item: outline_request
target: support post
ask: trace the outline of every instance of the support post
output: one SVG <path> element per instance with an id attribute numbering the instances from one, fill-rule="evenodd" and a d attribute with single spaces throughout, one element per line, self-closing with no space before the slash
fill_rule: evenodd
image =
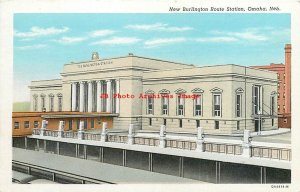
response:
<path id="1" fill-rule="evenodd" d="M 84 138 L 84 121 L 80 121 L 78 135 L 78 139 L 79 139 L 83 140 Z"/>
<path id="2" fill-rule="evenodd" d="M 204 132 L 202 127 L 198 127 L 197 138 L 197 146 L 196 150 L 199 152 L 204 152 Z"/>
<path id="3" fill-rule="evenodd" d="M 245 158 L 246 157 L 250 158 L 251 156 L 251 143 L 250 130 L 244 130 L 244 134 L 242 146 L 243 150 L 242 154 Z"/>
<path id="4" fill-rule="evenodd" d="M 72 85 L 72 99 L 71 97 L 72 101 L 71 104 L 72 102 L 72 111 L 76 111 L 76 101 L 77 95 L 76 97 L 77 89 L 76 91 L 77 87 L 77 86 L 75 82 L 73 82 Z"/>
<path id="5" fill-rule="evenodd" d="M 101 139 L 102 142 L 106 142 L 107 140 L 107 122 L 103 122 L 102 126 Z"/>
<path id="6" fill-rule="evenodd" d="M 79 110 L 80 112 L 84 112 L 84 105 L 85 107 L 84 98 L 84 90 L 85 82 L 81 81 L 83 82 L 80 82 L 80 89 L 79 100 L 80 98 L 79 106 Z"/>
<path id="7" fill-rule="evenodd" d="M 100 81 L 97 81 L 97 112 L 102 112 L 102 100 L 101 96 L 102 92 L 101 87 L 102 89 L 102 81 L 98 80 Z"/>
<path id="8" fill-rule="evenodd" d="M 129 125 L 128 136 L 128 140 L 127 144 L 133 145 L 134 143 L 134 125 L 132 124 Z"/>
<path id="9" fill-rule="evenodd" d="M 159 146 L 161 148 L 165 148 L 166 146 L 166 126 L 165 125 L 161 125 L 160 130 Z"/>
<path id="10" fill-rule="evenodd" d="M 60 145 L 59 141 L 57 141 L 56 146 L 57 150 L 57 154 L 60 155 Z"/>
<path id="11" fill-rule="evenodd" d="M 93 89 L 92 84 L 93 86 L 92 81 L 88 81 L 88 112 L 92 112 L 93 104 L 92 99 L 93 101 L 93 92 L 92 87 Z"/>
<path id="12" fill-rule="evenodd" d="M 24 141 L 25 139 L 24 144 L 24 148 L 27 149 L 28 141 L 27 142 L 27 137 L 25 135 Z"/>
<path id="13" fill-rule="evenodd" d="M 117 97 L 116 100 L 116 113 L 118 113 L 119 115 L 120 111 L 120 98 Z M 118 78 L 116 81 L 116 94 L 119 94 L 120 92 L 120 81 Z"/>
<path id="14" fill-rule="evenodd" d="M 106 112 L 110 113 L 112 112 L 111 108 L 112 104 L 112 95 L 111 84 L 111 80 L 108 80 L 106 81 L 107 85 L 106 83 L 107 92 L 106 92 L 108 96 L 108 98 L 106 100 Z"/>
<path id="15" fill-rule="evenodd" d="M 58 132 L 58 136 L 59 138 L 63 138 L 64 136 L 64 121 L 60 121 L 59 123 Z"/>

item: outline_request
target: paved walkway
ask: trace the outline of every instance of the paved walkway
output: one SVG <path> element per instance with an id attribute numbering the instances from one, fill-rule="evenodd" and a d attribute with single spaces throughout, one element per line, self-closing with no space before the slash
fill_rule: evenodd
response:
<path id="1" fill-rule="evenodd" d="M 35 151 L 21 149 L 19 148 L 13 148 L 13 160 L 54 170 L 56 170 L 75 175 L 80 175 L 84 177 L 105 181 L 113 183 L 169 183 L 205 183 L 205 182 L 174 176 L 163 174 L 142 170 L 120 166 L 103 163 L 70 157 Z"/>

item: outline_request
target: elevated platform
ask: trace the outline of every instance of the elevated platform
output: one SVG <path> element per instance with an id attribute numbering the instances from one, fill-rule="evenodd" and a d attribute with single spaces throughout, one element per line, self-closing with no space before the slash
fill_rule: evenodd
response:
<path id="1" fill-rule="evenodd" d="M 104 163 L 64 156 L 41 152 L 28 150 L 17 148 L 13 148 L 13 162 L 18 162 L 29 167 L 39 168 L 45 170 L 56 173 L 57 171 L 60 174 L 64 173 L 75 177 L 80 176 L 83 178 L 88 178 L 93 179 L 107 183 L 119 184 L 122 183 L 199 183 L 206 183 L 200 181 L 179 177 L 168 175 L 152 172 L 142 170 L 119 166 Z M 51 161 L 46 160 L 51 158 Z"/>

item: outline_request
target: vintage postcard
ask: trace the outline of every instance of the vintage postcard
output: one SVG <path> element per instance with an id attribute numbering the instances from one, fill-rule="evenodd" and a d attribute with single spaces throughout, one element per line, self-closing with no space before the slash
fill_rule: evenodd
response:
<path id="1" fill-rule="evenodd" d="M 299 152 L 297 112 L 299 89 L 295 83 L 299 82 L 297 64 L 299 57 L 299 30 L 295 27 L 299 19 L 299 5 L 296 1 L 284 2 L 279 0 L 274 2 L 262 1 L 219 2 L 209 1 L 89 1 L 52 1 L 0 1 L 1 37 L 1 112 L 1 146 L 1 175 L 0 191 L 145 191 L 252 191 L 299 191 Z"/>

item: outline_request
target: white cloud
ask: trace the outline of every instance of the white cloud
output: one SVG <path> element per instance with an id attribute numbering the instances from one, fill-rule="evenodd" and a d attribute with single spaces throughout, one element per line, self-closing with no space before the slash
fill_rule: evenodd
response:
<path id="1" fill-rule="evenodd" d="M 35 45 L 21 46 L 15 47 L 18 49 L 23 50 L 27 50 L 38 49 L 47 47 L 47 45 L 45 44 L 35 44 Z"/>
<path id="2" fill-rule="evenodd" d="M 87 39 L 83 37 L 62 37 L 59 39 L 53 40 L 56 42 L 63 44 L 69 44 L 81 42 Z"/>
<path id="3" fill-rule="evenodd" d="M 147 48 L 156 47 L 164 45 L 178 43 L 187 41 L 187 39 L 182 37 L 177 37 L 179 38 L 166 38 L 154 39 L 145 41 L 145 43 L 144 43 Z"/>
<path id="4" fill-rule="evenodd" d="M 233 42 L 238 41 L 238 39 L 234 37 L 229 37 L 223 36 L 225 37 L 208 37 L 200 38 L 196 38 L 195 41 L 200 42 Z"/>
<path id="5" fill-rule="evenodd" d="M 68 27 L 58 28 L 53 27 L 45 28 L 36 27 L 36 26 L 34 27 L 31 27 L 30 31 L 26 32 L 23 32 L 15 31 L 14 34 L 16 37 L 21 37 L 26 38 L 35 37 L 51 35 L 59 34 L 64 33 L 70 30 L 69 29 Z"/>
<path id="6" fill-rule="evenodd" d="M 100 30 L 92 31 L 90 34 L 91 37 L 101 37 L 111 35 L 115 33 L 115 31 L 107 29 L 103 29 L 105 30 Z"/>
<path id="7" fill-rule="evenodd" d="M 114 37 L 110 39 L 107 39 L 91 43 L 93 45 L 101 44 L 104 45 L 111 45 L 128 44 L 133 44 L 138 42 L 142 40 L 141 39 L 134 37 Z"/>
<path id="8" fill-rule="evenodd" d="M 258 28 L 254 28 L 252 29 L 247 29 L 241 32 L 230 32 L 218 31 L 214 31 L 212 32 L 213 34 L 224 35 L 231 37 L 240 38 L 238 39 L 246 40 L 263 41 L 269 40 L 268 39 L 267 35 L 262 35 Z"/>
<path id="9" fill-rule="evenodd" d="M 176 32 L 180 32 L 193 30 L 193 28 L 185 26 L 186 27 L 182 27 L 170 26 L 167 24 L 160 23 L 157 23 L 153 24 L 149 24 L 131 25 L 127 25 L 126 28 L 137 30 L 150 31 L 159 31 Z"/>

